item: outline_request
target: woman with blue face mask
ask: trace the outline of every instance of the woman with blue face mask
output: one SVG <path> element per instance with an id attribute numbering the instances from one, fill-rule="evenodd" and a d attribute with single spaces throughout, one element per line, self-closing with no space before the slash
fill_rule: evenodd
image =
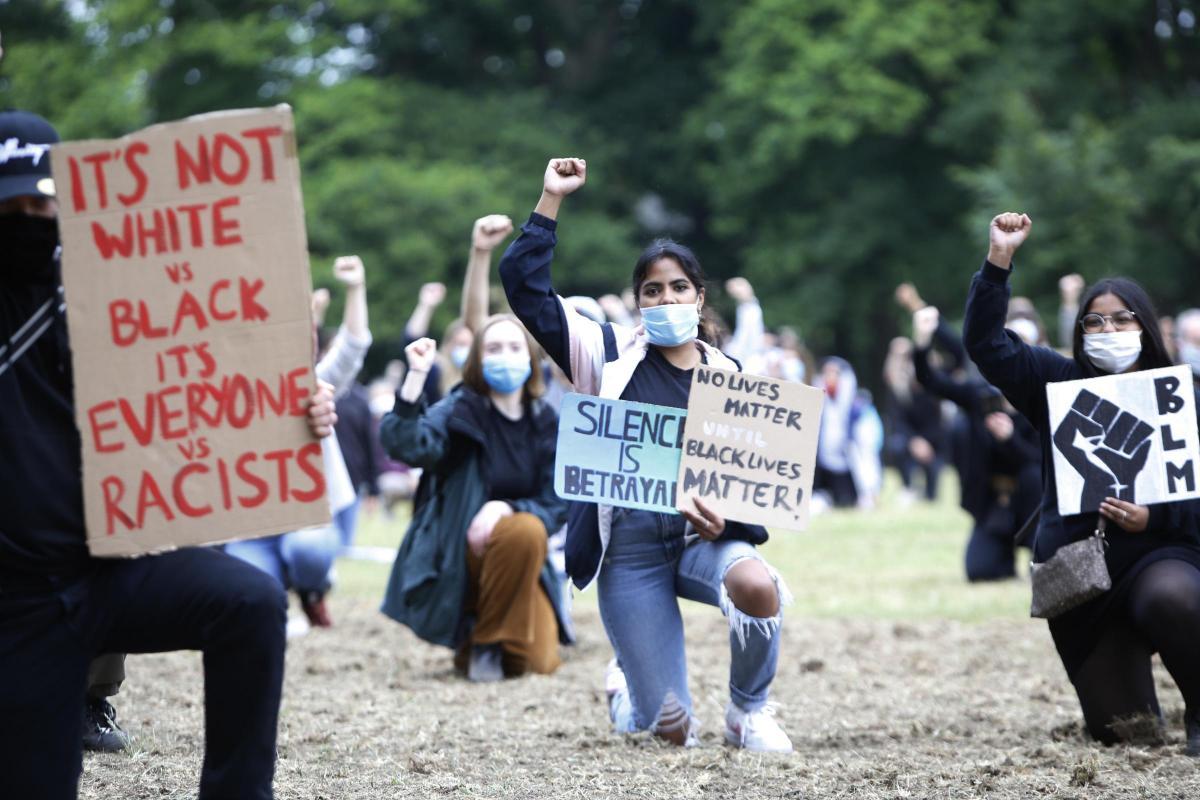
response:
<path id="1" fill-rule="evenodd" d="M 486 322 L 475 338 L 463 367 L 463 384 L 430 408 L 421 398 L 426 376 L 436 360 L 436 343 L 422 338 L 405 348 L 409 368 L 393 409 L 381 422 L 380 439 L 389 456 L 425 470 L 414 503 L 413 519 L 397 553 L 382 611 L 412 629 L 420 638 L 457 649 L 456 666 L 474 681 L 492 681 L 529 672 L 549 674 L 559 666 L 558 644 L 569 640 L 569 627 L 557 573 L 548 559 L 548 537 L 566 522 L 566 503 L 553 492 L 553 476 L 558 416 L 540 399 L 543 389 L 540 371 L 533 369 L 536 346 L 513 316 L 500 314 Z"/>
<path id="2" fill-rule="evenodd" d="M 573 504 L 566 542 L 566 570 L 580 589 L 597 582 L 601 615 L 616 657 L 605 679 L 611 719 L 618 732 L 648 730 L 679 745 L 696 742 L 678 596 L 720 607 L 730 621 L 730 702 L 726 710 L 725 739 L 734 745 L 760 751 L 791 751 L 791 743 L 768 708 L 768 694 L 778 661 L 781 611 L 787 589 L 753 547 L 767 539 L 764 528 L 728 521 L 694 497 L 699 513 L 665 514 L 603 505 Z M 740 366 L 710 343 L 703 317 L 705 290 L 701 266 L 690 248 L 659 239 L 644 251 L 633 268 L 632 283 L 643 323 L 637 328 L 595 322 L 580 314 L 553 291 L 550 270 L 556 239 L 557 215 L 563 198 L 584 185 L 587 165 L 581 158 L 551 159 L 544 174 L 542 196 L 533 214 L 500 262 L 500 275 L 514 311 L 580 393 L 686 409 L 695 367 L 700 364 L 736 371 Z"/>
<path id="3" fill-rule="evenodd" d="M 1141 286 L 1126 278 L 1109 278 L 1093 284 L 1080 301 L 1073 333 L 1073 357 L 1065 357 L 1046 347 L 1031 346 L 1004 328 L 1013 255 L 1028 236 L 1033 224 L 1026 214 L 1004 213 L 991 220 L 988 258 L 972 281 L 963 332 L 964 346 L 986 380 L 998 388 L 1035 428 L 1040 437 L 1044 468 L 1040 519 L 1033 545 L 1035 562 L 1047 562 L 1061 546 L 1086 539 L 1104 518 L 1108 545 L 1104 553 L 1113 588 L 1099 596 L 1051 619 L 1048 626 L 1065 669 L 1077 692 L 1089 733 L 1109 744 L 1137 727 L 1121 723 L 1131 717 L 1149 714 L 1162 720 L 1151 669 L 1151 656 L 1157 651 L 1184 696 L 1188 754 L 1200 756 L 1200 538 L 1194 501 L 1145 507 L 1100 490 L 1082 514 L 1067 517 L 1059 514 L 1052 455 L 1056 432 L 1050 429 L 1045 384 L 1171 366 L 1152 303 Z M 1123 458 L 1136 459 L 1139 451 L 1118 444 L 1118 450 L 1107 449 L 1105 463 L 1111 479 Z M 1105 445 L 1120 434 L 1121 416 L 1092 422 L 1106 431 Z M 1083 455 L 1082 469 L 1100 457 Z M 1071 442 L 1057 444 L 1066 453 Z"/>

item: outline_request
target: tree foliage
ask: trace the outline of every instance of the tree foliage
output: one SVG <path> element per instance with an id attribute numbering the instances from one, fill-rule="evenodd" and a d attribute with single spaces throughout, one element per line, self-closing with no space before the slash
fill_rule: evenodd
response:
<path id="1" fill-rule="evenodd" d="M 1028 211 L 1038 223 L 1015 280 L 1049 312 L 1059 274 L 1077 269 L 1090 279 L 1121 272 L 1142 279 L 1168 310 L 1200 301 L 1200 60 L 1193 0 L 1100 0 L 1087 4 L 973 0 L 747 0 L 738 4 L 634 0 L 462 0 L 94 0 L 73 3 L 0 0 L 0 103 L 39 111 L 71 138 L 115 135 L 144 125 L 214 109 L 292 103 L 297 116 L 314 280 L 326 284 L 332 256 L 356 251 L 369 263 L 372 326 L 380 343 L 371 366 L 392 355 L 421 281 L 444 279 L 453 293 L 437 324 L 452 317 L 473 218 L 496 211 L 523 220 L 536 198 L 545 161 L 554 154 L 587 156 L 591 179 L 563 211 L 557 278 L 564 293 L 598 294 L 623 288 L 639 249 L 653 236 L 674 235 L 693 244 L 715 279 L 745 274 L 756 285 L 770 324 L 798 326 L 817 352 L 849 355 L 871 381 L 887 337 L 904 329 L 890 290 L 907 279 L 954 317 L 984 248 L 988 218 L 1006 207 Z"/>

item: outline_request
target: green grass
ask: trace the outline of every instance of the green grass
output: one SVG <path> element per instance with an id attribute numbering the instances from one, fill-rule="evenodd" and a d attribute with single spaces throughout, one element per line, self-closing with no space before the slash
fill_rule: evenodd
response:
<path id="1" fill-rule="evenodd" d="M 916 504 L 906 509 L 897 508 L 897 479 L 890 472 L 880 508 L 871 512 L 833 511 L 813 519 L 807 532 L 775 531 L 761 552 L 783 575 L 796 599 L 790 615 L 873 618 L 902 620 L 931 619 L 977 620 L 1028 617 L 1029 587 L 1025 579 L 996 583 L 968 585 L 963 574 L 963 555 L 971 519 L 957 507 L 958 486 L 949 470 L 942 477 L 940 497 L 936 505 Z M 338 563 L 338 592 L 371 601 L 381 598 L 389 570 L 389 565 L 342 560 Z M 380 515 L 360 520 L 357 544 L 396 547 L 408 522 L 407 508 L 398 507 L 396 519 L 386 520 Z M 592 589 L 575 595 L 578 606 L 594 609 L 597 597 Z M 1028 554 L 1021 550 L 1018 558 L 1023 573 Z"/>

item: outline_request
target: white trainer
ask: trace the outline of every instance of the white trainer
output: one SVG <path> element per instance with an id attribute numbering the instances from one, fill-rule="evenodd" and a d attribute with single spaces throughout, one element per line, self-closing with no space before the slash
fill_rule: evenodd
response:
<path id="1" fill-rule="evenodd" d="M 731 702 L 727 707 L 725 718 L 725 739 L 729 744 L 755 752 L 772 752 L 789 753 L 794 750 L 790 739 L 774 718 L 775 706 L 770 704 L 752 712 L 744 711 Z"/>

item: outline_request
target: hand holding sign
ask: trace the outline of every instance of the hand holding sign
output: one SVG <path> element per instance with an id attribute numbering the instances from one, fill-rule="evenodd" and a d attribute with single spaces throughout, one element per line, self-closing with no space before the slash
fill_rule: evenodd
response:
<path id="1" fill-rule="evenodd" d="M 680 513 L 690 522 L 698 535 L 705 540 L 713 541 L 719 538 L 724 533 L 725 521 L 721 515 L 712 509 L 696 496 L 692 496 L 691 499 L 699 513 L 684 509 L 680 509 Z"/>
<path id="2" fill-rule="evenodd" d="M 318 438 L 325 438 L 333 433 L 333 427 L 337 421 L 334 399 L 334 389 L 332 385 L 326 382 L 318 380 L 316 390 L 310 400 L 308 411 L 308 424 L 314 435 Z"/>
<path id="3" fill-rule="evenodd" d="M 1141 533 L 1145 531 L 1148 525 L 1149 517 L 1149 508 L 1145 506 L 1120 500 L 1109 496 L 1100 507 L 1100 514 L 1116 524 L 1128 533 Z"/>

